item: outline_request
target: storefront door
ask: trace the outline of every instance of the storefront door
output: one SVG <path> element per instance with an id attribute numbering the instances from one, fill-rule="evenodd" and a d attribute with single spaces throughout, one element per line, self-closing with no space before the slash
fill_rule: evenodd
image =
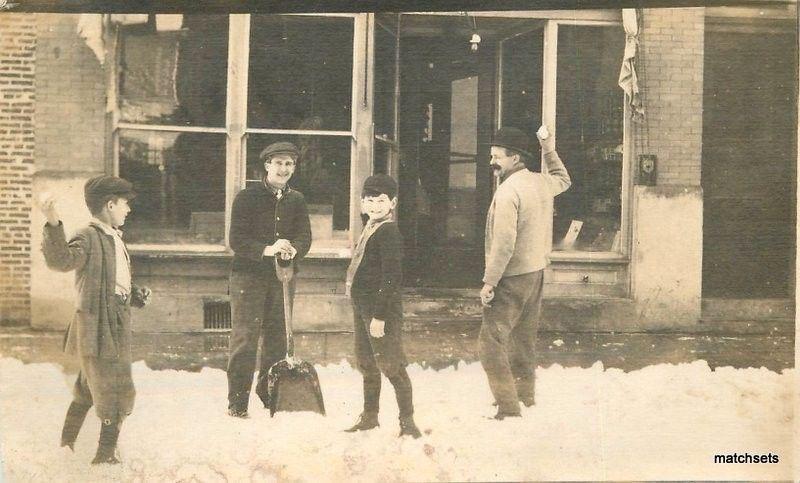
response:
<path id="1" fill-rule="evenodd" d="M 405 281 L 407 286 L 462 288 L 479 286 L 484 266 L 484 237 L 485 215 L 492 197 L 493 179 L 488 163 L 489 145 L 493 131 L 500 125 L 498 99 L 504 75 L 514 79 L 516 89 L 531 84 L 539 107 L 537 112 L 527 113 L 538 122 L 541 114 L 541 48 L 534 54 L 529 43 L 515 51 L 517 55 L 527 56 L 516 68 L 502 67 L 502 47 L 514 32 L 530 32 L 537 23 L 531 20 L 481 18 L 479 27 L 481 42 L 473 49 L 471 42 L 474 25 L 466 16 L 438 16 L 404 15 L 400 21 L 399 63 L 399 131 L 400 227 L 406 241 Z M 382 59 L 376 57 L 376 73 Z"/>

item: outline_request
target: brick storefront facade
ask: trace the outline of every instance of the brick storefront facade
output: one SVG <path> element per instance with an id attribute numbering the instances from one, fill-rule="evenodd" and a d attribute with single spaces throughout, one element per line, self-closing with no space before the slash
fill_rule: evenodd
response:
<path id="1" fill-rule="evenodd" d="M 642 55 L 644 62 L 644 87 L 647 121 L 636 135 L 643 137 L 636 140 L 636 145 L 656 155 L 658 159 L 658 185 L 700 185 L 700 174 L 702 139 L 704 40 L 704 8 L 666 8 L 662 9 L 645 9 L 643 14 Z"/>
<path id="2" fill-rule="evenodd" d="M 32 177 L 34 170 L 34 110 L 35 95 L 34 80 L 36 68 L 36 19 L 34 15 L 14 14 L 4 14 L 0 19 L 0 324 L 27 324 L 30 317 L 31 264 L 30 251 L 30 213 L 32 197 Z"/>
<path id="3" fill-rule="evenodd" d="M 107 124 L 108 65 L 101 62 L 78 33 L 79 16 L 58 14 L 3 14 L 0 18 L 0 325 L 33 323 L 34 327 L 60 328 L 72 304 L 72 275 L 48 271 L 39 252 L 42 217 L 32 206 L 32 200 L 47 190 L 61 196 L 61 213 L 68 231 L 89 219 L 82 198 L 82 183 L 90 176 L 110 170 Z M 676 325 L 675 311 L 683 311 L 686 328 L 696 323 L 700 308 L 704 229 L 703 219 L 704 195 L 702 188 L 704 66 L 708 53 L 706 43 L 707 8 L 661 8 L 644 10 L 638 65 L 647 118 L 646 125 L 629 124 L 629 174 L 635 178 L 638 154 L 656 154 L 658 161 L 657 187 L 630 186 L 627 201 L 631 253 L 625 254 L 622 284 L 629 298 L 622 303 L 619 329 L 645 329 Z M 167 301 L 146 318 L 154 330 L 194 330 L 202 316 L 202 300 L 212 295 L 224 297 L 227 283 L 227 259 L 222 254 L 201 258 L 172 256 L 160 253 L 135 255 L 143 259 L 138 276 L 150 277 Z M 317 259 L 308 273 L 319 275 L 325 283 L 340 283 L 346 260 Z M 338 311 L 346 301 L 341 297 L 328 297 L 332 321 L 347 318 Z M 310 282 L 300 290 L 315 297 L 326 295 Z M 678 233 L 664 223 L 670 215 L 684 228 Z M 571 267 L 576 274 L 593 269 L 586 264 Z M 560 297 L 575 296 L 558 287 Z M 641 321 L 649 317 L 655 321 L 653 325 Z"/>

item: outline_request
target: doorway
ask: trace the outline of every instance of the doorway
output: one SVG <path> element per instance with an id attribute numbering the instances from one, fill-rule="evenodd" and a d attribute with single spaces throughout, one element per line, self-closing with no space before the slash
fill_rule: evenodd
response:
<path id="1" fill-rule="evenodd" d="M 530 127 L 517 124 L 529 120 L 533 133 L 541 119 L 542 54 L 542 22 L 534 19 L 521 19 L 434 15 L 403 15 L 400 25 L 398 126 L 399 130 L 399 161 L 398 174 L 400 185 L 399 224 L 406 243 L 405 282 L 406 286 L 459 288 L 480 287 L 484 267 L 484 239 L 485 217 L 493 194 L 494 180 L 488 164 L 490 143 L 494 130 L 502 124 L 515 124 L 526 130 Z M 481 40 L 475 49 L 470 42 L 473 33 L 479 33 Z"/>
<path id="2" fill-rule="evenodd" d="M 703 296 L 707 298 L 746 299 L 751 298 L 790 298 L 794 292 L 796 187 L 797 125 L 797 35 L 788 28 L 786 33 L 753 33 L 706 31 L 705 46 L 702 186 L 704 191 L 703 264 Z"/>

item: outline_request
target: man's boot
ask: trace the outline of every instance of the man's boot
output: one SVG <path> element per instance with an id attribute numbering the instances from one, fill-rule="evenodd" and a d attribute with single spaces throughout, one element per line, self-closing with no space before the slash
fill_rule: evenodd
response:
<path id="1" fill-rule="evenodd" d="M 420 431 L 414 421 L 413 415 L 409 415 L 400 418 L 400 430 L 399 437 L 407 436 L 411 436 L 415 439 L 419 438 L 422 436 Z"/>
<path id="2" fill-rule="evenodd" d="M 493 419 L 502 421 L 503 420 L 507 418 L 517 418 L 521 417 L 521 413 L 517 411 L 518 412 L 508 411 L 498 410 L 498 412 L 491 418 Z"/>
<path id="3" fill-rule="evenodd" d="M 120 460 L 115 456 L 117 442 L 120 430 L 120 422 L 115 419 L 106 419 L 102 421 L 97 452 L 95 457 L 92 462 L 93 465 L 98 464 L 119 464 Z"/>
<path id="4" fill-rule="evenodd" d="M 67 411 L 61 437 L 61 447 L 68 447 L 74 451 L 74 445 L 81 428 L 85 420 L 87 414 L 91 406 L 78 403 L 73 401 L 70 405 Z"/>
<path id="5" fill-rule="evenodd" d="M 530 407 L 535 404 L 534 389 L 534 381 L 533 377 L 527 378 L 516 378 L 515 381 L 516 389 L 519 401 L 522 402 L 525 407 Z"/>
<path id="6" fill-rule="evenodd" d="M 353 426 L 345 430 L 345 432 L 352 432 L 363 431 L 373 429 L 379 426 L 378 413 L 368 412 L 362 412 L 357 421 Z"/>

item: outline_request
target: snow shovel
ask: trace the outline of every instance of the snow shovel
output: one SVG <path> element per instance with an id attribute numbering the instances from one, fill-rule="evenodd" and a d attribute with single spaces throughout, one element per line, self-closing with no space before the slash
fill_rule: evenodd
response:
<path id="1" fill-rule="evenodd" d="M 325 415 L 325 409 L 317 372 L 311 363 L 294 358 L 294 347 L 292 327 L 292 309 L 290 301 L 289 282 L 294 275 L 292 260 L 283 260 L 276 256 L 275 260 L 277 278 L 282 282 L 287 344 L 287 353 L 285 358 L 270 367 L 267 377 L 268 402 L 271 418 L 277 411 L 311 411 Z"/>

